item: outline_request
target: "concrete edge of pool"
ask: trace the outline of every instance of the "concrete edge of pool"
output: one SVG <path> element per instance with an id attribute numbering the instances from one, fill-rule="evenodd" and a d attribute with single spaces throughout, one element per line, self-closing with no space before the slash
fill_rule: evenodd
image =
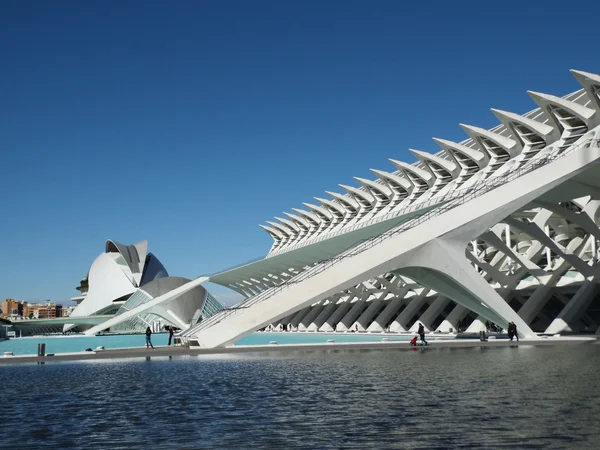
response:
<path id="1" fill-rule="evenodd" d="M 302 344 L 243 345 L 220 348 L 208 349 L 171 346 L 158 346 L 153 349 L 142 348 L 129 348 L 70 353 L 61 353 L 50 356 L 25 355 L 5 356 L 0 355 L 0 365 L 49 362 L 141 358 L 150 357 L 221 355 L 232 354 L 283 352 L 298 351 L 359 350 L 381 350 L 398 349 L 409 350 L 422 349 L 494 347 L 584 344 L 600 343 L 596 336 L 571 336 L 567 337 L 555 337 L 523 339 L 519 342 L 504 340 L 496 340 L 482 341 L 474 339 L 463 339 L 430 341 L 429 346 L 412 347 L 405 341 L 347 342 L 337 342 Z"/>

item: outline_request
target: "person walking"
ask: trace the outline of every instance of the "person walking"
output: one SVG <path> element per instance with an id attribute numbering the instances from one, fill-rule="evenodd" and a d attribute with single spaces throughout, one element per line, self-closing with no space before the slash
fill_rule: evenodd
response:
<path id="1" fill-rule="evenodd" d="M 519 342 L 519 338 L 516 324 L 513 322 L 509 322 L 507 328 L 508 336 L 511 342 L 516 336 L 517 342 Z"/>
<path id="2" fill-rule="evenodd" d="M 418 331 L 418 335 L 420 336 L 422 346 L 423 345 L 428 345 L 427 341 L 425 339 L 425 331 L 424 327 L 422 323 L 419 323 Z"/>
<path id="3" fill-rule="evenodd" d="M 171 344 L 174 332 L 173 327 L 171 326 L 169 326 L 169 334 L 168 345 L 170 346 Z"/>
<path id="4" fill-rule="evenodd" d="M 513 322 L 512 323 L 513 334 L 515 338 L 516 337 L 517 342 L 519 342 L 519 338 L 517 329 L 517 325 Z"/>
<path id="5" fill-rule="evenodd" d="M 154 348 L 152 344 L 151 339 L 152 332 L 150 327 L 148 326 L 146 330 L 146 347 L 149 348 Z"/>

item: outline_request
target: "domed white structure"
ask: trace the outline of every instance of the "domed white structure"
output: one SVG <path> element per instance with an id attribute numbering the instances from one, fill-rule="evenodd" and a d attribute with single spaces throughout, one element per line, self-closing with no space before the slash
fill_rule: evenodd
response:
<path id="1" fill-rule="evenodd" d="M 171 277 L 157 257 L 148 252 L 148 242 L 144 241 L 131 245 L 124 245 L 112 240 L 107 240 L 104 251 L 94 260 L 87 276 L 77 288 L 83 295 L 71 299 L 79 303 L 69 317 L 110 316 L 119 315 L 137 305 L 143 304 L 189 282 L 189 278 Z M 198 286 L 170 302 L 166 302 L 126 321 L 120 323 L 109 331 L 124 332 L 144 331 L 147 325 L 157 329 L 165 325 L 171 325 L 178 328 L 186 328 L 204 317 L 208 317 L 223 308 L 202 286 Z M 75 329 L 83 331 L 92 325 L 71 324 L 64 326 L 64 332 Z"/>

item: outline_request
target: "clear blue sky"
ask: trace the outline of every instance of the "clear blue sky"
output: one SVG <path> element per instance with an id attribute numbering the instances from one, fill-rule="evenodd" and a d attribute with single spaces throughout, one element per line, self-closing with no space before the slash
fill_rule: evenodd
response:
<path id="1" fill-rule="evenodd" d="M 522 113 L 535 107 L 525 92 L 528 88 L 561 96 L 580 87 L 567 71 L 572 68 L 600 73 L 597 19 L 600 15 L 600 2 L 335 1 L 94 1 L 4 1 L 0 3 L 0 170 L 2 175 L 0 237 L 0 298 L 64 301 L 77 293 L 74 288 L 109 238 L 128 244 L 145 239 L 173 276 L 197 277 L 266 254 L 272 241 L 257 225 L 337 187 L 338 183 L 353 184 L 352 176 L 372 177 L 368 168 L 393 169 L 387 158 L 414 160 L 407 148 L 438 152 L 430 137 L 464 140 L 459 121 L 488 128 L 497 125 L 490 106 Z M 232 298 L 223 288 L 210 287 L 225 302 Z"/>

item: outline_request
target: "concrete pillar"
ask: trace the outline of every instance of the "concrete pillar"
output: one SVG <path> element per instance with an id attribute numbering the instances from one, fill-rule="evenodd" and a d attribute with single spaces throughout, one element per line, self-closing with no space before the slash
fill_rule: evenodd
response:
<path id="1" fill-rule="evenodd" d="M 342 319 L 338 325 L 337 330 L 340 331 L 345 331 L 353 328 L 354 323 L 362 311 L 370 294 L 366 293 L 361 296 L 358 301 L 354 303 L 352 307 L 346 314 Z"/>
<path id="2" fill-rule="evenodd" d="M 311 308 L 311 306 L 309 306 L 302 309 L 294 314 L 290 321 L 290 324 L 295 328 L 296 328 L 303 318 L 310 312 Z"/>
<path id="3" fill-rule="evenodd" d="M 389 303 L 384 309 L 367 328 L 368 331 L 377 332 L 384 331 L 384 328 L 392 317 L 399 311 L 403 303 L 404 297 L 403 299 L 404 293 L 401 295 L 385 301 Z"/>
<path id="4" fill-rule="evenodd" d="M 325 306 L 318 316 L 316 317 L 308 327 L 308 331 L 318 331 L 321 326 L 325 323 L 326 319 L 330 317 L 334 312 L 338 306 L 337 303 L 340 299 L 335 299 Z"/>
<path id="5" fill-rule="evenodd" d="M 416 332 L 418 329 L 419 323 L 422 323 L 426 331 L 432 331 L 432 325 L 435 320 L 438 316 L 448 304 L 450 300 L 444 296 L 438 295 L 436 299 L 432 303 L 429 307 L 415 323 L 409 330 Z"/>
<path id="6" fill-rule="evenodd" d="M 317 317 L 324 308 L 325 307 L 321 304 L 312 307 L 311 311 L 305 316 L 299 324 L 298 326 L 298 330 L 301 331 L 306 331 L 308 326 L 310 325 L 313 320 Z"/>
<path id="7" fill-rule="evenodd" d="M 564 332 L 577 331 L 575 325 L 576 321 L 584 314 L 597 293 L 599 289 L 597 282 L 596 277 L 592 277 L 584 282 L 577 292 L 559 314 L 557 318 L 553 320 L 549 327 L 546 329 L 545 333 L 550 334 L 555 334 Z"/>
<path id="8" fill-rule="evenodd" d="M 355 296 L 350 296 L 343 302 L 338 304 L 338 306 L 331 315 L 319 329 L 319 331 L 324 331 L 328 332 L 332 331 L 337 330 L 336 326 L 345 314 L 349 311 L 353 304 L 352 300 L 356 298 Z"/>
<path id="9" fill-rule="evenodd" d="M 368 326 L 377 312 L 379 312 L 384 300 L 379 299 L 374 299 L 364 312 L 360 316 L 356 321 L 358 324 L 359 331 L 366 331 L 368 328 Z M 383 296 L 384 294 L 380 294 Z"/>
<path id="10" fill-rule="evenodd" d="M 430 290 L 424 287 L 418 295 L 412 298 L 406 307 L 394 321 L 390 326 L 390 331 L 400 332 L 404 332 L 408 331 L 407 328 L 408 321 L 413 317 L 426 302 L 426 294 Z"/>
<path id="11" fill-rule="evenodd" d="M 463 306 L 457 304 L 448 315 L 444 320 L 438 327 L 435 331 L 446 332 L 452 332 L 456 333 L 458 329 L 458 323 L 468 314 L 468 310 Z"/>
<path id="12" fill-rule="evenodd" d="M 540 312 L 552 296 L 552 290 L 555 284 L 556 283 L 551 283 L 547 284 L 543 284 L 539 285 L 518 311 L 519 316 L 527 323 L 530 324 Z"/>

